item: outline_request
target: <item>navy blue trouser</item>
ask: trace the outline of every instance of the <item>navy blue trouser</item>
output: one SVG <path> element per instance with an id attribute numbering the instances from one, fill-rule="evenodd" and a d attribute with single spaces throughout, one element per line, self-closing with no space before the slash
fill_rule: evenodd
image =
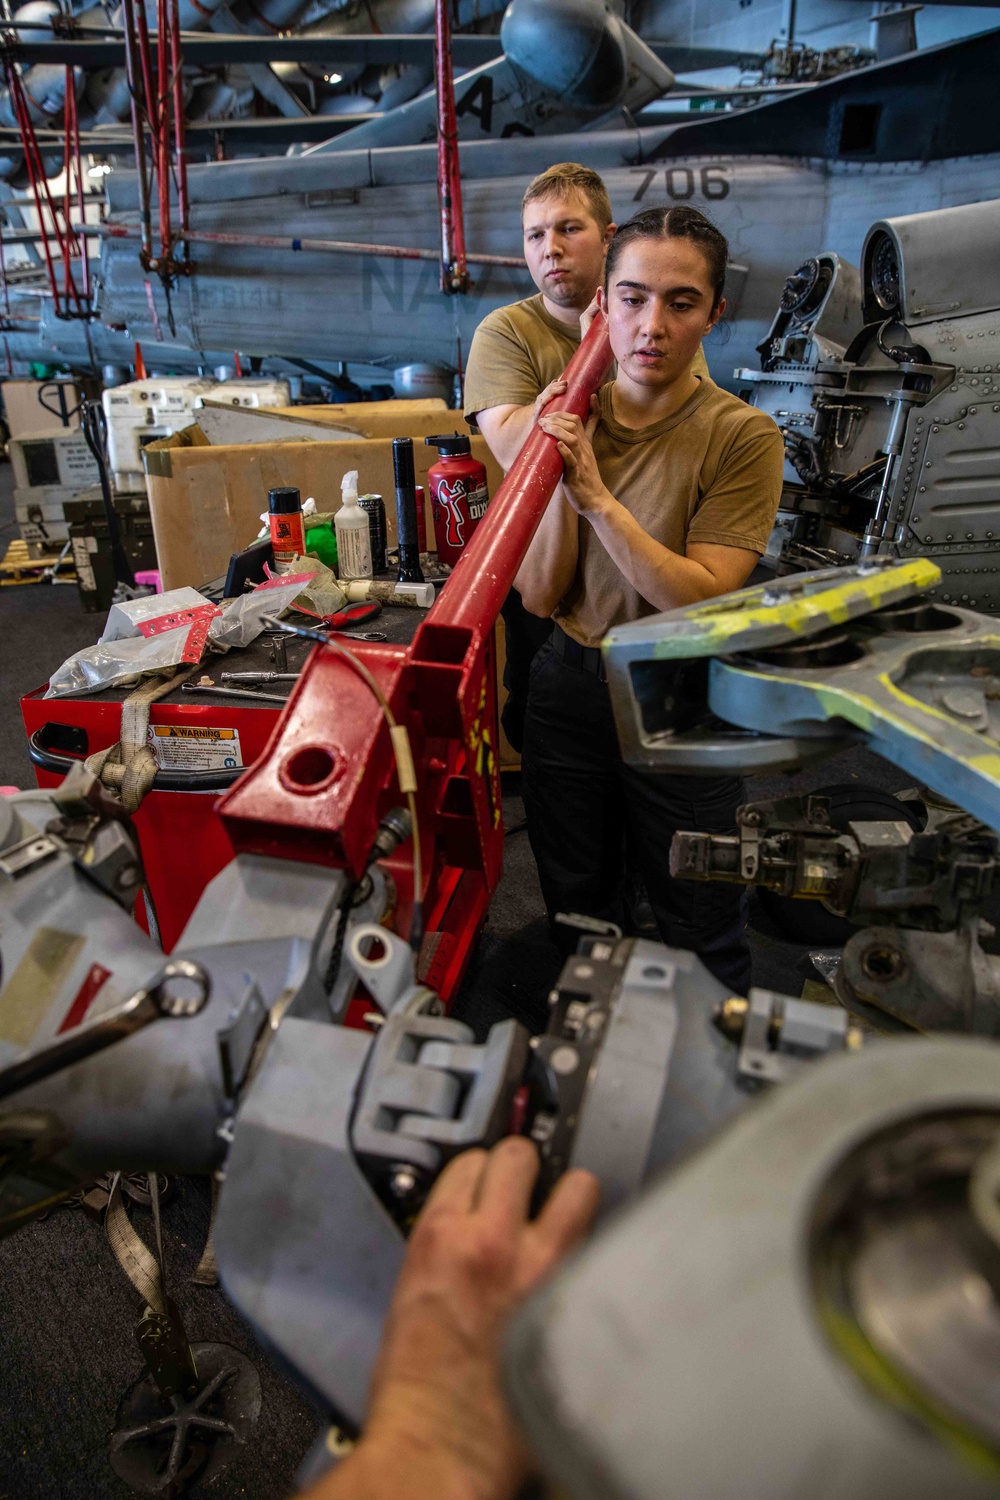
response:
<path id="1" fill-rule="evenodd" d="M 504 685 L 507 690 L 507 697 L 501 715 L 503 729 L 512 748 L 519 753 L 523 750 L 524 726 L 531 664 L 538 651 L 552 635 L 553 621 L 535 616 L 526 611 L 518 591 L 512 587 L 501 609 L 505 626 L 505 658 Z"/>
<path id="2" fill-rule="evenodd" d="M 529 834 L 551 923 L 558 912 L 574 912 L 626 925 L 623 891 L 626 860 L 642 877 L 663 942 L 698 954 L 711 972 L 736 993 L 746 994 L 750 984 L 750 956 L 745 934 L 747 897 L 736 885 L 675 880 L 669 875 L 669 849 L 675 829 L 725 833 L 735 832 L 735 812 L 745 795 L 741 778 L 662 775 L 631 769 L 621 759 L 607 685 L 597 676 L 563 662 L 549 642 L 537 653 L 531 668 L 522 763 L 524 796 Z M 574 950 L 577 936 L 557 926 L 552 933 L 567 953 Z"/>

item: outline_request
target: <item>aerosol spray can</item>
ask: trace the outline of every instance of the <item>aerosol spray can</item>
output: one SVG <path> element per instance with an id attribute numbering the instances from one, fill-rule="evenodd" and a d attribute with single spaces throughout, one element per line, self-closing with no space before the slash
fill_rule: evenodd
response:
<path id="1" fill-rule="evenodd" d="M 397 533 L 399 557 L 398 582 L 424 582 L 423 575 L 419 560 L 419 550 L 413 453 L 413 442 L 411 438 L 394 438 L 393 443 L 393 456 L 396 499 Z"/>
<path id="2" fill-rule="evenodd" d="M 479 522 L 485 514 L 489 501 L 486 466 L 471 456 L 471 443 L 468 436 L 456 433 L 425 438 L 425 443 L 438 449 L 441 456 L 428 472 L 437 547 L 441 561 L 453 566 L 457 561 Z"/>
<path id="3" fill-rule="evenodd" d="M 387 530 L 385 506 L 381 495 L 371 493 L 359 496 L 359 504 L 369 517 L 370 541 L 373 573 L 377 575 L 386 571 Z"/>
<path id="4" fill-rule="evenodd" d="M 293 487 L 277 487 L 269 490 L 268 499 L 269 525 L 273 551 L 274 571 L 279 574 L 290 572 L 295 558 L 303 555 L 305 551 L 305 536 L 300 491 Z"/>

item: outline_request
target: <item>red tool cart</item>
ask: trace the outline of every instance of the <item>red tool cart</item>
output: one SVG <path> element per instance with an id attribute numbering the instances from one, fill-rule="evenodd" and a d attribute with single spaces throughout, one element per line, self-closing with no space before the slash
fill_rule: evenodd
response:
<path id="1" fill-rule="evenodd" d="M 134 817 L 164 949 L 172 950 L 206 885 L 233 857 L 233 847 L 216 807 L 221 794 L 266 751 L 284 704 L 177 691 L 150 707 L 150 727 L 161 769 Z M 43 685 L 20 700 L 29 748 L 39 786 L 56 786 L 74 761 L 118 742 L 122 704 L 128 690 L 111 688 L 80 698 L 45 699 Z M 496 881 L 487 886 L 483 875 L 443 861 L 436 873 L 425 916 L 426 934 L 421 952 L 421 975 L 447 999 L 458 988 Z M 201 670 L 221 686 L 221 671 L 274 671 L 268 642 L 263 636 L 246 649 L 208 660 Z M 425 610 L 386 608 L 376 622 L 395 652 L 406 646 L 425 617 Z M 412 885 L 406 860 L 388 861 L 399 891 L 397 919 L 408 920 Z M 487 742 L 496 745 L 496 666 L 491 651 L 486 699 L 488 706 Z M 309 643 L 286 636 L 286 671 L 300 672 L 313 648 Z M 284 699 L 294 683 L 261 683 L 259 692 Z M 455 747 L 442 746 L 440 768 L 453 768 Z M 458 849 L 459 859 L 475 851 Z"/>
<path id="2" fill-rule="evenodd" d="M 232 844 L 214 808 L 219 796 L 262 754 L 277 724 L 282 704 L 196 694 L 175 693 L 150 707 L 150 729 L 160 742 L 154 749 L 161 769 L 134 817 L 163 944 L 168 952 L 176 942 L 206 885 L 233 856 Z M 110 688 L 82 698 L 46 699 L 44 685 L 21 699 L 22 714 L 39 786 L 56 786 L 74 761 L 116 743 L 120 737 L 121 705 L 128 691 Z M 266 645 L 256 643 L 251 648 L 216 658 L 202 669 L 218 683 L 220 670 L 273 670 Z M 290 671 L 300 668 L 309 652 L 305 643 L 292 642 L 288 654 Z M 276 684 L 265 689 L 279 698 L 291 684 Z"/>

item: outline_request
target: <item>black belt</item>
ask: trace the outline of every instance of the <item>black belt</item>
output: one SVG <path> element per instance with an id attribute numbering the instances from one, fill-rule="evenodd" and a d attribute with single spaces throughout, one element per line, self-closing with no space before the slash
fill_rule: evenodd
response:
<path id="1" fill-rule="evenodd" d="M 586 672 L 597 677 L 602 681 L 607 681 L 602 653 L 600 647 L 585 647 L 571 637 L 556 623 L 551 638 L 553 647 L 556 653 L 566 665 L 574 669 Z"/>

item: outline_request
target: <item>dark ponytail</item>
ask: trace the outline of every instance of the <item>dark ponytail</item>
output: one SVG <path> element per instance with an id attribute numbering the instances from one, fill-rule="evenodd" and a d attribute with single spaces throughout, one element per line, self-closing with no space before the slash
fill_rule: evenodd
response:
<path id="1" fill-rule="evenodd" d="M 610 278 L 624 248 L 629 244 L 640 239 L 685 238 L 696 244 L 705 257 L 713 290 L 713 311 L 723 297 L 729 242 L 701 210 L 680 205 L 668 207 L 650 208 L 635 215 L 619 227 L 610 242 L 605 265 L 605 291 L 610 284 Z"/>

